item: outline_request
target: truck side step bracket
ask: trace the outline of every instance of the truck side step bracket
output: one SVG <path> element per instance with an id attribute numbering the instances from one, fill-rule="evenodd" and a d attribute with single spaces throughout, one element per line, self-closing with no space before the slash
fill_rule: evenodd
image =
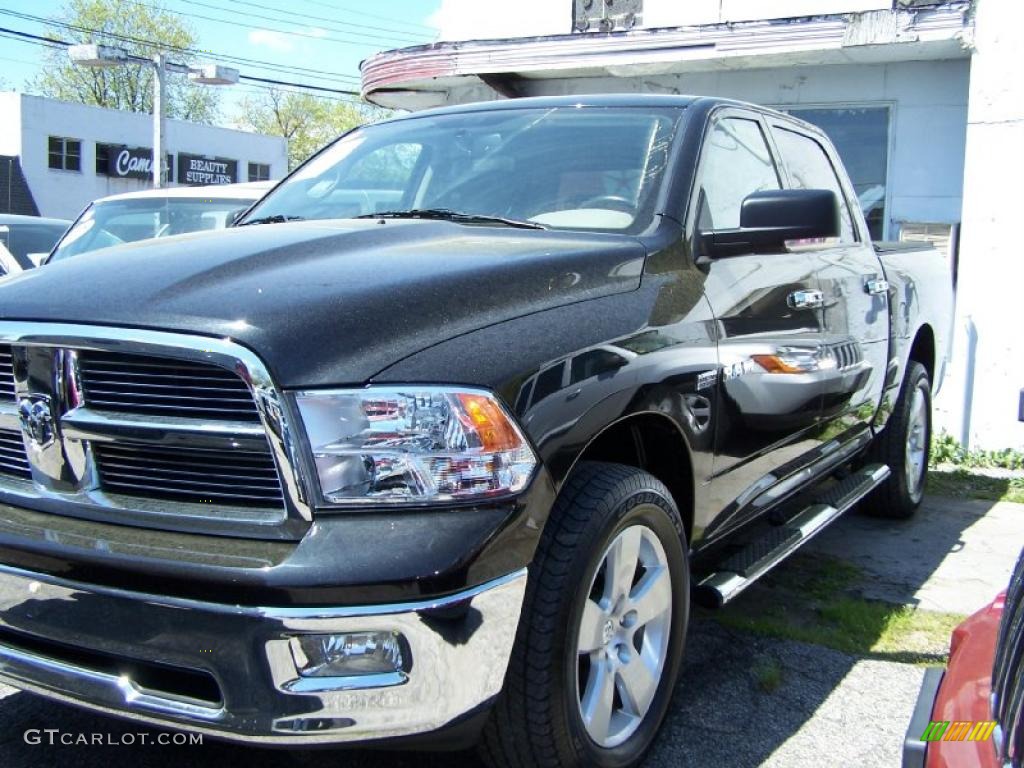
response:
<path id="1" fill-rule="evenodd" d="M 716 570 L 703 578 L 694 588 L 694 599 L 705 607 L 718 608 L 734 598 L 755 581 L 785 559 L 855 504 L 890 475 L 889 466 L 871 463 L 828 488 L 784 525 L 771 528 L 766 535 L 754 540 L 719 564 Z"/>

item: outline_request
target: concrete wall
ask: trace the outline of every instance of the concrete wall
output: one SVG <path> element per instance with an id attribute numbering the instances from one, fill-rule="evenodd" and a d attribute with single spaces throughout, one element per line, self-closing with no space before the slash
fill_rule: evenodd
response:
<path id="1" fill-rule="evenodd" d="M 148 188 L 151 184 L 145 180 L 113 178 L 95 173 L 95 143 L 123 144 L 132 147 L 152 147 L 152 119 L 149 115 L 110 110 L 19 94 L 0 94 L 4 128 L 0 128 L 0 153 L 20 154 L 24 172 L 42 215 L 63 218 L 73 218 L 92 200 L 108 195 Z M 216 156 L 238 160 L 239 181 L 247 181 L 247 162 L 270 164 L 272 179 L 282 178 L 287 171 L 287 144 L 285 139 L 168 119 L 165 126 L 165 143 L 168 152 Z M 48 139 L 51 135 L 82 140 L 81 172 L 48 169 Z M 7 107 L 13 100 L 20 104 L 20 120 L 13 128 L 8 125 Z M 4 144 L 20 125 L 19 151 L 5 151 Z"/>
<path id="2" fill-rule="evenodd" d="M 1024 447 L 1024 424 L 1018 421 L 1019 393 L 1024 384 L 1024 345 L 1021 340 L 1024 297 L 1024 248 L 1021 244 L 1021 218 L 1024 204 L 1024 80 L 1021 76 L 1021 51 L 1024 47 L 1024 5 L 1004 0 L 979 0 L 975 32 L 975 53 L 971 66 L 970 105 L 967 120 L 960 280 L 953 364 L 949 378 L 950 387 L 939 400 L 940 416 L 955 435 L 975 446 L 989 448 Z"/>
<path id="3" fill-rule="evenodd" d="M 952 223 L 960 221 L 970 59 L 955 60 L 776 68 L 650 76 L 643 78 L 589 78 L 541 81 L 532 84 L 531 94 L 654 91 L 723 96 L 780 107 L 854 105 L 889 105 L 891 118 L 888 179 L 889 196 L 888 217 L 891 222 L 907 221 Z M 896 227 L 889 227 L 889 236 L 895 236 Z"/>
<path id="4" fill-rule="evenodd" d="M 772 0 L 768 2 L 760 0 L 644 0 L 642 22 L 642 28 L 672 27 L 763 19 L 797 17 L 887 9 L 892 7 L 890 0 Z"/>

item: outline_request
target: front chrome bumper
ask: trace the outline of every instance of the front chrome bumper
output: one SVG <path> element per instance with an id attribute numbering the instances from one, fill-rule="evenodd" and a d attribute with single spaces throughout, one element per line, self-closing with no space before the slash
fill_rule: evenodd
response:
<path id="1" fill-rule="evenodd" d="M 374 740 L 428 733 L 485 704 L 500 692 L 518 623 L 527 579 L 526 568 L 449 597 L 413 603 L 371 606 L 262 608 L 216 604 L 78 584 L 0 566 L 0 681 L 49 697 L 143 722 L 176 727 L 242 741 L 305 744 Z M 300 677 L 288 639 L 302 633 L 393 631 L 405 637 L 412 661 L 404 674 L 335 678 Z M 174 677 L 205 679 L 219 692 L 219 701 L 183 694 Z"/>

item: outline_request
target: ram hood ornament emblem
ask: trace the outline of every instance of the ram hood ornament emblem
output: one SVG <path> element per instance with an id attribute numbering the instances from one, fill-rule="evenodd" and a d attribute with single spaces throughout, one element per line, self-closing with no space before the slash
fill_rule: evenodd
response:
<path id="1" fill-rule="evenodd" d="M 44 395 L 31 394 L 20 399 L 18 405 L 18 413 L 22 432 L 32 443 L 35 448 L 43 449 L 53 444 L 55 438 L 54 421 L 50 398 Z"/>

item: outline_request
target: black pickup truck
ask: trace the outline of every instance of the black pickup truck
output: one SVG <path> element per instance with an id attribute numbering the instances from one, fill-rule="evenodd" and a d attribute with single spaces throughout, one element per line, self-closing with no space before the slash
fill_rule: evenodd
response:
<path id="1" fill-rule="evenodd" d="M 928 458 L 932 393 L 943 376 L 953 291 L 947 263 L 934 249 L 872 246 L 853 189 L 829 140 L 818 129 L 778 112 L 718 98 L 607 96 L 516 100 L 418 113 L 352 131 L 308 161 L 229 229 L 110 248 L 29 272 L 0 284 L 0 680 L 102 712 L 252 743 L 464 746 L 475 741 L 493 766 L 628 766 L 640 760 L 665 715 L 680 667 L 691 601 L 724 604 L 857 502 L 874 515 L 909 517 L 921 501 Z"/>

